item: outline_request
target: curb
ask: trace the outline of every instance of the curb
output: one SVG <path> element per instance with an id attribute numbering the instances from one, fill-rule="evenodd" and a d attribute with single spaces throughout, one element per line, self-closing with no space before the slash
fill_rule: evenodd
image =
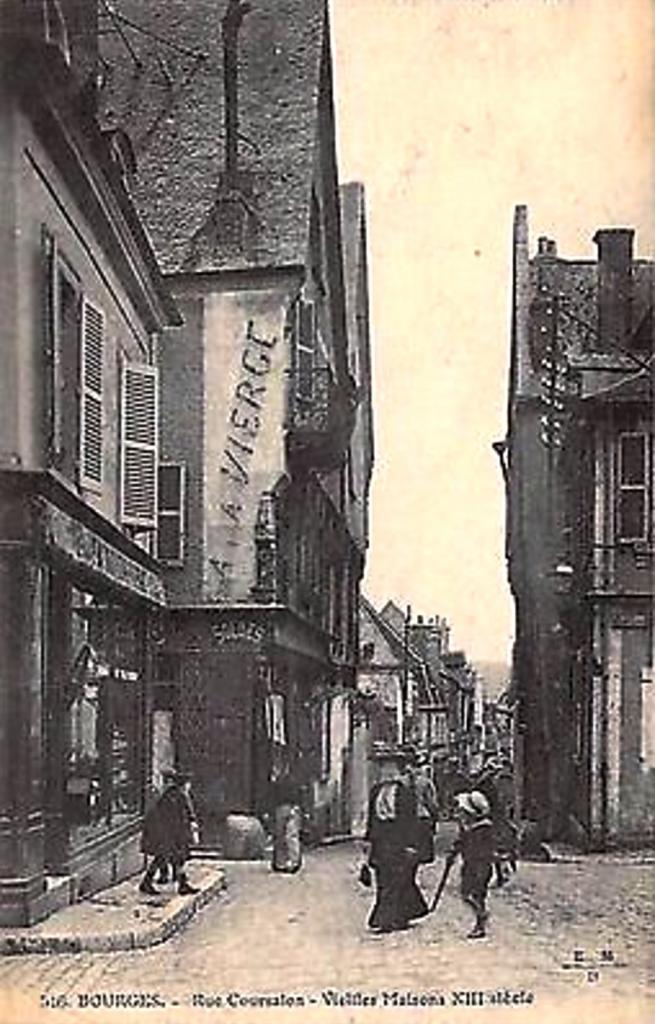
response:
<path id="1" fill-rule="evenodd" d="M 342 834 L 338 834 L 326 836 L 321 839 L 318 844 L 318 847 L 327 847 L 342 844 L 353 841 L 359 838 L 351 834 L 344 833 Z"/>
<path id="2" fill-rule="evenodd" d="M 64 935 L 28 935 L 17 934 L 0 937 L 0 955 L 9 956 L 43 954 L 73 954 L 83 952 L 113 952 L 147 948 L 164 942 L 180 929 L 204 906 L 226 888 L 224 872 L 220 871 L 214 880 L 191 899 L 176 907 L 159 922 L 145 927 L 104 934 Z"/>

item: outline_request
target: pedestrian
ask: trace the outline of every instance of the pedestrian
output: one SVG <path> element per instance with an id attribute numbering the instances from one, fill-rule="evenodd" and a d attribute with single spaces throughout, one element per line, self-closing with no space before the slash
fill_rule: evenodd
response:
<path id="1" fill-rule="evenodd" d="M 451 864 L 459 853 L 462 857 L 461 884 L 460 890 L 462 898 L 475 911 L 475 925 L 467 937 L 475 939 L 485 937 L 488 918 L 486 901 L 494 857 L 494 836 L 488 800 L 479 790 L 459 793 L 456 798 L 456 814 L 459 824 L 459 836 L 446 858 Z"/>
<path id="2" fill-rule="evenodd" d="M 368 927 L 381 933 L 407 928 L 410 921 L 428 913 L 428 907 L 415 881 L 415 875 L 418 853 L 416 845 L 416 798 L 403 772 L 406 765 L 406 756 L 400 751 L 392 748 L 379 755 L 380 781 L 371 789 L 366 837 L 369 847 L 368 863 L 374 870 L 376 885 L 376 898 L 368 920 Z"/>
<path id="3" fill-rule="evenodd" d="M 414 793 L 416 804 L 416 844 L 418 852 L 416 866 L 433 862 L 435 856 L 434 839 L 434 833 L 439 815 L 439 804 L 435 787 L 428 773 L 427 759 L 425 755 L 412 750 L 409 754 L 408 771 L 408 778 Z"/>
<path id="4" fill-rule="evenodd" d="M 190 777 L 180 772 L 171 771 L 163 773 L 164 789 L 161 795 L 145 814 L 142 837 L 142 851 L 152 858 L 138 888 L 143 894 L 154 895 L 159 894 L 153 883 L 157 873 L 167 872 L 170 864 L 180 894 L 190 894 L 200 891 L 189 883 L 184 866 L 190 854 L 190 848 L 198 841 L 198 828 L 193 809 L 190 792 Z"/>
<path id="5" fill-rule="evenodd" d="M 302 867 L 302 847 L 301 838 L 302 816 L 299 788 L 294 781 L 289 766 L 285 765 L 281 775 L 270 783 L 270 798 L 273 808 L 273 843 L 271 865 L 273 871 L 290 874 L 295 873 Z"/>
<path id="6" fill-rule="evenodd" d="M 474 788 L 485 795 L 489 804 L 494 833 L 494 868 L 497 886 L 502 887 L 508 879 L 506 864 L 516 871 L 517 846 L 518 842 L 517 831 L 511 819 L 511 796 L 507 791 L 507 772 L 503 762 L 495 757 L 489 757 L 485 762 L 484 768 L 475 781 Z"/>

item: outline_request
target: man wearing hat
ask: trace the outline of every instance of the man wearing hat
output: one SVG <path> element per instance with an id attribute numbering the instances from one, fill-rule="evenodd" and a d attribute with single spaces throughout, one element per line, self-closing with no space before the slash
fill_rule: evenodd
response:
<path id="1" fill-rule="evenodd" d="M 142 838 L 142 852 L 153 857 L 138 887 L 141 892 L 148 895 L 156 895 L 159 891 L 152 885 L 157 872 L 165 872 L 168 864 L 172 865 L 174 878 L 178 883 L 178 892 L 183 895 L 200 891 L 190 884 L 183 869 L 190 852 L 190 848 L 197 840 L 197 826 L 190 799 L 190 776 L 176 771 L 168 771 L 163 774 L 164 790 L 160 797 L 145 815 Z"/>
<path id="2" fill-rule="evenodd" d="M 486 906 L 487 891 L 491 877 L 494 858 L 494 833 L 489 803 L 485 795 L 477 790 L 459 793 L 455 798 L 456 813 L 459 823 L 459 835 L 447 858 L 451 863 L 459 853 L 462 857 L 461 884 L 461 894 L 464 901 L 473 908 L 475 915 L 475 925 L 468 937 L 477 939 L 485 936 L 488 917 Z"/>
<path id="3" fill-rule="evenodd" d="M 436 789 L 428 772 L 428 758 L 426 754 L 413 747 L 406 747 L 406 754 L 408 761 L 406 774 L 415 796 L 417 821 L 416 836 L 416 844 L 418 848 L 418 857 L 417 864 L 431 863 L 434 859 L 434 832 L 439 816 L 439 806 Z"/>
<path id="4" fill-rule="evenodd" d="M 428 912 L 427 905 L 414 879 L 417 856 L 415 843 L 417 818 L 415 796 L 403 773 L 406 762 L 405 754 L 397 749 L 388 749 L 378 754 L 380 781 L 371 789 L 366 840 L 371 844 L 368 861 L 376 874 L 376 900 L 368 920 L 369 927 L 380 932 L 389 932 L 407 927 L 410 920 L 423 916 Z"/>

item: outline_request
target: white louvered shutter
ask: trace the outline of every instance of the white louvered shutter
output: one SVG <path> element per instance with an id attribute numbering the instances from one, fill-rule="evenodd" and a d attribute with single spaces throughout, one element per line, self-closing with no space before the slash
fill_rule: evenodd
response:
<path id="1" fill-rule="evenodd" d="M 80 427 L 80 475 L 82 487 L 101 489 L 103 478 L 103 376 L 104 354 L 104 317 L 102 312 L 85 300 L 82 309 L 82 327 Z"/>
<path id="2" fill-rule="evenodd" d="M 122 410 L 121 490 L 121 519 L 124 524 L 144 528 L 154 529 L 156 525 L 157 511 L 158 433 L 158 381 L 156 368 L 149 365 L 124 362 L 123 367 Z"/>

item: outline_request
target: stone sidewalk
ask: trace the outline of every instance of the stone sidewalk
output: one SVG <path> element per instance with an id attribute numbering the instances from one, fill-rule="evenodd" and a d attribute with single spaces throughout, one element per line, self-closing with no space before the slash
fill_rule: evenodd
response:
<path id="1" fill-rule="evenodd" d="M 189 879 L 199 890 L 198 894 L 179 895 L 172 885 L 162 886 L 157 896 L 145 896 L 138 891 L 138 875 L 107 889 L 98 892 L 77 903 L 64 907 L 35 926 L 16 928 L 0 928 L 0 955 L 106 952 L 146 948 L 163 942 L 185 925 L 195 913 L 225 888 L 225 873 L 215 860 L 202 860 L 193 858 Z"/>

